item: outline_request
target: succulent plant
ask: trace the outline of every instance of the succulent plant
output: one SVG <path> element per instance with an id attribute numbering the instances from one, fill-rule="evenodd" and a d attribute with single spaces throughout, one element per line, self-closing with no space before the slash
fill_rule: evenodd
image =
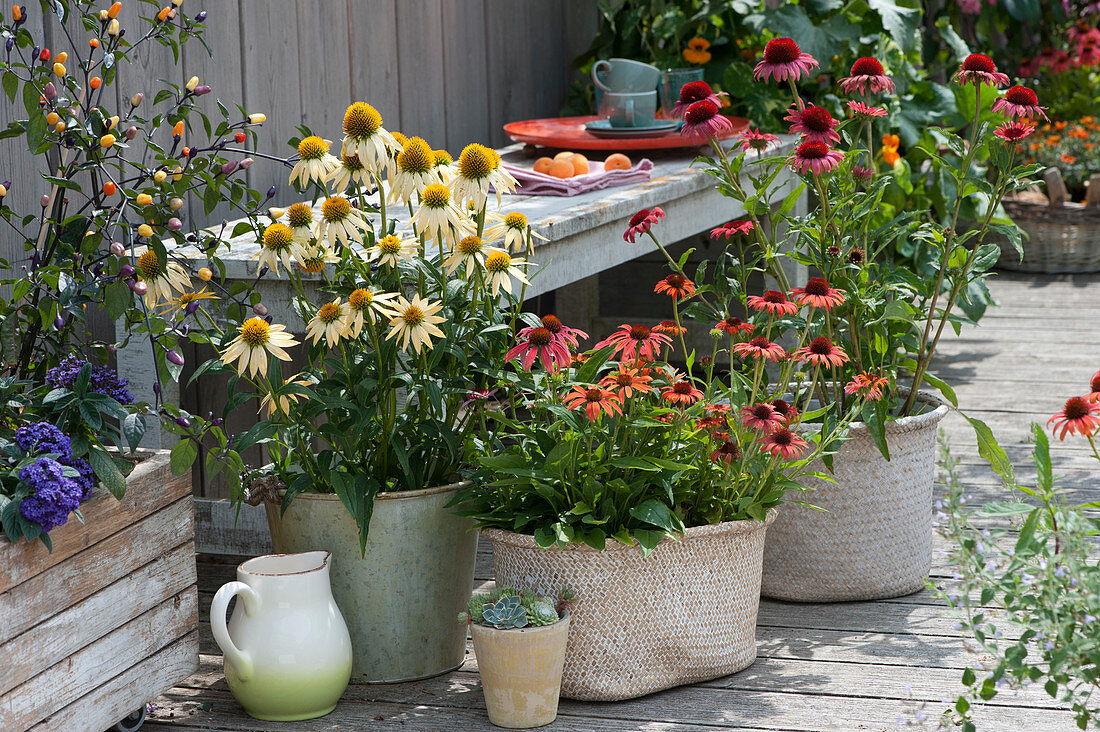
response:
<path id="1" fill-rule="evenodd" d="M 547 626 L 557 622 L 561 617 L 561 612 L 575 599 L 575 595 L 566 587 L 558 597 L 542 596 L 517 590 L 509 587 L 495 589 L 491 592 L 475 594 L 469 599 L 466 612 L 459 613 L 460 622 L 475 623 L 501 629 Z"/>
<path id="2" fill-rule="evenodd" d="M 527 608 L 528 622 L 533 627 L 537 627 L 550 625 L 558 621 L 559 617 L 552 601 L 547 598 L 536 598 Z"/>
<path id="3" fill-rule="evenodd" d="M 500 629 L 521 628 L 528 624 L 528 610 L 522 605 L 521 598 L 515 595 L 500 597 L 495 603 L 483 605 L 483 624 L 492 627 Z"/>

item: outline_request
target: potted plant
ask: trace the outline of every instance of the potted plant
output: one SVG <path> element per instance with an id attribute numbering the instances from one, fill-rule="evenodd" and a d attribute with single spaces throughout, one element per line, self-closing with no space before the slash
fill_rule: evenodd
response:
<path id="1" fill-rule="evenodd" d="M 464 661 L 465 637 L 452 621 L 463 606 L 473 579 L 476 538 L 468 521 L 447 507 L 461 485 L 470 459 L 471 408 L 495 379 L 528 268 L 522 253 L 532 242 L 525 220 L 505 248 L 489 247 L 482 238 L 499 236 L 508 225 L 486 228 L 492 193 L 515 187 L 495 151 L 474 143 L 454 161 L 422 139 L 387 132 L 377 109 L 358 101 L 346 109 L 343 142 L 330 151 L 330 143 L 304 129 L 289 176 L 303 191 L 301 200 L 269 211 L 269 219 L 252 233 L 260 243 L 257 266 L 260 277 L 282 276 L 290 294 L 288 307 L 269 312 L 256 289 L 241 288 L 246 304 L 204 317 L 204 335 L 221 354 L 200 367 L 202 374 L 226 373 L 237 404 L 252 396 L 262 399 L 264 420 L 249 432 L 264 445 L 270 464 L 250 474 L 252 502 L 265 501 L 275 551 L 289 553 L 323 549 L 333 554 L 333 592 L 346 617 L 354 650 L 353 679 L 362 682 L 394 682 L 429 677 L 457 667 Z M 409 587 L 429 588 L 410 602 Z M 408 211 L 400 228 L 393 212 Z M 293 373 L 288 368 L 293 352 L 298 361 Z"/>
<path id="2" fill-rule="evenodd" d="M 576 598 L 567 587 L 557 597 L 541 596 L 507 587 L 472 595 L 467 610 L 459 616 L 460 621 L 469 625 L 490 722 L 499 727 L 524 729 L 550 724 L 556 717 L 570 621 L 569 608 Z"/>

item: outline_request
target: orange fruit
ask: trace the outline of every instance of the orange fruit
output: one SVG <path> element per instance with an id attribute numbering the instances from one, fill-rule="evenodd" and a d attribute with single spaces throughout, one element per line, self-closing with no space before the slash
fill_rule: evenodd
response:
<path id="1" fill-rule="evenodd" d="M 574 168 L 570 160 L 566 159 L 560 159 L 552 162 L 548 172 L 552 176 L 563 179 L 572 177 L 574 174 Z"/>
<path id="2" fill-rule="evenodd" d="M 546 174 L 548 174 L 553 160 L 549 157 L 541 157 L 535 161 L 533 168 L 535 172 Z"/>
<path id="3" fill-rule="evenodd" d="M 104 184 L 102 189 L 105 196 L 112 196 L 116 191 L 116 185 L 113 181 L 109 181 Z"/>
<path id="4" fill-rule="evenodd" d="M 629 157 L 621 153 L 613 153 L 607 157 L 604 163 L 605 170 L 627 170 L 632 167 L 632 163 Z"/>
<path id="5" fill-rule="evenodd" d="M 589 162 L 585 156 L 578 153 L 569 158 L 569 162 L 573 165 L 575 175 L 585 175 L 589 173 Z"/>
<path id="6" fill-rule="evenodd" d="M 559 160 L 571 158 L 575 153 L 568 151 L 562 151 L 554 156 L 553 160 Z"/>

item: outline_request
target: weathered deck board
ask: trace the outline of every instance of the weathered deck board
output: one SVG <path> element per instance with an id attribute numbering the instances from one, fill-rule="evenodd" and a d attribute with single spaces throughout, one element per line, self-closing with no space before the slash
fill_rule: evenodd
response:
<path id="1" fill-rule="evenodd" d="M 978 661 L 964 648 L 949 611 L 927 590 L 910 596 L 872 603 L 805 605 L 762 600 L 759 619 L 757 663 L 739 674 L 626 702 L 602 705 L 562 700 L 560 719 L 547 729 L 557 731 L 657 730 L 671 732 L 731 728 L 750 730 L 890 730 L 919 711 L 934 720 L 958 691 L 961 669 Z M 955 385 L 962 410 L 989 423 L 1025 482 L 1035 474 L 1028 461 L 1031 422 L 1044 423 L 1071 396 L 1085 392 L 1089 378 L 1100 366 L 1100 343 L 1080 337 L 1080 325 L 1100 317 L 1100 276 L 1031 277 L 1007 273 L 991 279 L 990 288 L 999 303 L 976 328 L 965 328 L 961 337 L 945 335 L 936 371 Z M 459 671 L 427 681 L 392 686 L 353 686 L 336 712 L 321 720 L 279 726 L 287 730 L 383 729 L 426 730 L 489 730 L 473 657 Z M 264 730 L 268 725 L 246 717 L 229 694 L 221 675 L 221 661 L 205 621 L 199 631 L 204 654 L 200 671 L 160 700 L 147 728 L 155 730 Z M 977 712 L 978 729 L 1064 730 L 1074 728 L 1071 716 L 1038 688 L 1004 692 Z M 942 425 L 974 503 L 1006 498 L 1001 483 L 978 455 L 973 432 L 962 416 L 952 415 Z M 1087 447 L 1072 438 L 1052 445 L 1056 473 L 1063 473 L 1067 497 L 1083 501 L 1100 499 L 1100 466 L 1087 455 Z M 236 556 L 200 557 L 200 606 L 205 610 L 214 589 L 233 578 Z M 939 583 L 951 575 L 946 542 L 937 536 L 932 578 Z M 491 557 L 481 551 L 476 574 L 478 585 L 492 577 Z"/>

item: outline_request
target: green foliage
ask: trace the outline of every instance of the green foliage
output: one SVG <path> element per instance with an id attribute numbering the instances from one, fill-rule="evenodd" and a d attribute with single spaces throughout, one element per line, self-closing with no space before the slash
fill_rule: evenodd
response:
<path id="1" fill-rule="evenodd" d="M 468 601 L 467 611 L 459 615 L 459 621 L 479 624 L 500 629 L 531 627 L 540 627 L 557 623 L 565 611 L 577 598 L 567 586 L 555 597 L 543 596 L 506 587 L 495 589 L 487 593 L 474 594 Z"/>
<path id="2" fill-rule="evenodd" d="M 485 604 L 482 613 L 482 624 L 492 628 L 503 629 L 522 628 L 528 624 L 527 609 L 521 605 L 521 599 L 517 596 L 503 596 L 491 604 Z"/>

